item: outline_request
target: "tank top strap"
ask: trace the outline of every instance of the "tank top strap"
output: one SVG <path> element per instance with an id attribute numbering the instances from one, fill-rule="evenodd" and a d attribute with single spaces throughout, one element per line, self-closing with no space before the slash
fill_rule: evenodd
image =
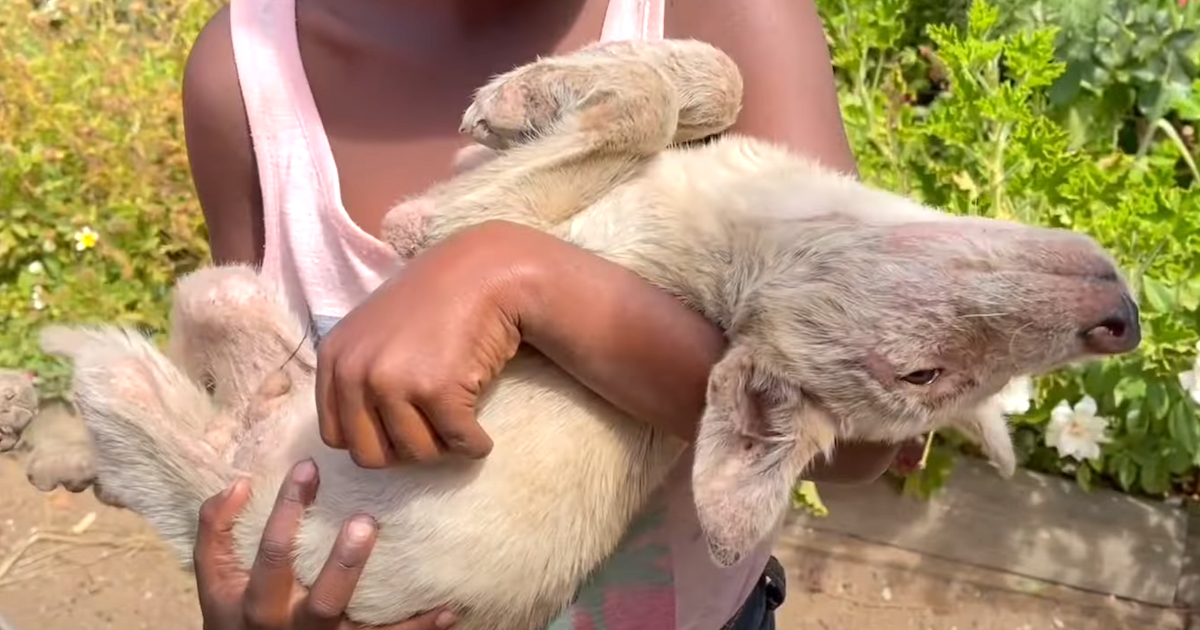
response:
<path id="1" fill-rule="evenodd" d="M 340 313 L 362 299 L 397 263 L 394 252 L 353 224 L 342 208 L 337 168 L 301 59 L 296 22 L 296 0 L 231 0 L 230 16 L 234 57 L 262 192 L 264 232 L 263 275 L 279 284 L 298 313 Z"/>
<path id="2" fill-rule="evenodd" d="M 252 142 L 262 196 L 264 233 L 263 271 L 265 275 L 285 281 L 290 280 L 280 270 L 282 259 L 287 256 L 286 239 L 280 231 L 288 221 L 282 215 L 286 206 L 296 202 L 295 195 L 304 193 L 293 187 L 289 192 L 287 184 L 298 177 L 311 181 L 307 195 L 316 203 L 324 192 L 318 167 L 312 162 L 307 130 L 314 123 L 319 127 L 319 121 L 306 120 L 308 114 L 297 95 L 298 87 L 307 87 L 307 81 L 299 60 L 294 0 L 230 0 L 231 39 L 239 84 Z M 288 287 L 287 294 L 300 295 L 299 287 Z"/>
<path id="3" fill-rule="evenodd" d="M 665 0 L 609 0 L 601 37 L 601 41 L 624 40 L 650 40 L 664 38 Z"/>

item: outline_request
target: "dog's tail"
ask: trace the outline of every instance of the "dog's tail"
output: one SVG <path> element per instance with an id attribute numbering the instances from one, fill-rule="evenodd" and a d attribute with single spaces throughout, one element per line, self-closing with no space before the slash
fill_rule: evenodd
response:
<path id="1" fill-rule="evenodd" d="M 233 482 L 237 473 L 203 437 L 220 412 L 205 391 L 187 377 L 144 336 L 134 331 L 115 327 L 49 326 L 41 332 L 41 347 L 45 352 L 73 361 L 73 400 L 87 425 L 95 450 L 97 479 L 108 496 L 147 519 L 174 549 L 183 564 L 190 565 L 201 503 Z"/>

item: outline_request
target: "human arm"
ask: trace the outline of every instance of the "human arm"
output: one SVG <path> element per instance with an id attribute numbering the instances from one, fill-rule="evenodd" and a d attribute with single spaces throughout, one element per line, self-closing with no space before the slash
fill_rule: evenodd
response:
<path id="1" fill-rule="evenodd" d="M 290 546 L 306 505 L 312 500 L 319 480 L 315 468 L 299 466 L 283 484 L 264 531 L 259 555 L 250 571 L 241 570 L 236 563 L 231 532 L 234 520 L 250 496 L 247 484 L 238 484 L 205 502 L 201 509 L 193 552 L 198 596 L 205 630 L 355 630 L 361 627 L 343 619 L 350 596 L 374 544 L 376 532 L 374 521 L 349 520 L 336 538 L 328 560 L 310 590 L 302 588 L 291 572 Z M 188 156 L 197 194 L 205 216 L 213 261 L 219 264 L 238 263 L 255 265 L 261 263 L 263 243 L 262 203 L 250 137 L 233 60 L 228 5 L 208 22 L 193 45 L 183 77 L 183 117 Z M 431 630 L 447 627 L 454 619 L 441 616 L 442 611 L 433 611 L 394 626 L 390 630 Z"/>
<path id="2" fill-rule="evenodd" d="M 529 330 L 542 351 L 611 402 L 678 435 L 690 437 L 704 400 L 696 396 L 723 348 L 723 339 L 711 325 L 663 294 L 651 290 L 628 273 L 579 256 L 575 273 L 546 275 L 539 293 L 556 304 L 546 312 L 554 314 Z M 743 107 L 733 131 L 778 142 L 841 171 L 857 175 L 855 161 L 843 129 L 833 72 L 820 17 L 814 0 L 691 0 L 671 4 L 666 12 L 665 37 L 701 39 L 725 51 L 740 67 L 744 83 Z M 868 482 L 882 474 L 897 454 L 897 446 L 868 443 L 840 444 L 831 461 L 818 462 L 806 475 L 816 481 Z M 573 258 L 578 256 L 559 246 L 561 256 Z M 605 304 L 620 313 L 606 313 Z"/>
<path id="3" fill-rule="evenodd" d="M 654 392 L 672 392 L 671 383 L 654 383 L 655 377 L 674 379 L 676 391 L 704 391 L 702 384 L 723 348 L 723 340 L 706 321 L 644 288 L 637 289 L 631 274 L 595 269 L 575 275 L 561 286 L 542 287 L 541 294 L 557 298 L 560 304 L 588 304 L 580 313 L 565 311 L 544 323 L 544 351 L 595 390 L 624 408 L 645 409 L 649 414 L 636 417 L 665 418 L 668 430 L 681 435 L 692 430 L 703 400 L 675 401 L 675 395 L 657 396 L 659 405 L 669 405 L 685 414 L 676 417 L 665 409 L 654 409 Z M 665 37 L 699 39 L 720 48 L 737 63 L 743 76 L 743 108 L 732 131 L 778 142 L 842 172 L 857 175 L 856 164 L 843 127 L 832 66 L 820 17 L 814 0 L 691 0 L 669 4 L 665 20 Z M 838 447 L 831 461 L 818 461 L 805 476 L 817 481 L 853 483 L 872 481 L 884 472 L 896 455 L 898 446 L 872 443 L 845 443 Z M 589 331 L 603 330 L 604 320 L 593 321 L 606 286 L 620 305 L 636 303 L 640 317 L 618 319 L 629 346 L 612 346 Z M 637 356 L 606 358 L 605 346 L 609 353 L 621 353 L 623 347 Z M 621 366 L 622 374 L 606 374 L 611 366 Z M 595 365 L 579 363 L 593 356 Z M 586 291 L 581 290 L 580 278 L 586 278 Z M 546 282 L 566 279 L 548 275 Z M 631 400 L 622 404 L 625 392 Z M 588 295 L 587 301 L 573 301 Z"/>
<path id="4" fill-rule="evenodd" d="M 631 415 L 690 442 L 705 404 L 707 376 L 726 348 L 723 333 L 701 316 L 630 271 L 539 230 L 496 220 L 464 229 L 408 261 L 404 272 L 389 279 L 329 332 L 318 351 L 317 385 L 322 437 L 331 447 L 348 449 L 358 465 L 371 468 L 384 467 L 398 460 L 431 461 L 451 451 L 474 457 L 486 456 L 492 444 L 475 423 L 474 403 L 521 342 L 532 345 L 591 390 Z M 806 476 L 817 481 L 860 482 L 876 478 L 889 464 L 894 446 L 846 445 L 837 464 L 820 463 Z M 398 309 L 405 310 L 404 326 L 391 325 Z M 446 331 L 471 331 L 449 336 Z"/>
<path id="5" fill-rule="evenodd" d="M 521 316 L 523 338 L 594 392 L 632 415 L 685 440 L 693 440 L 705 402 L 708 375 L 727 347 L 722 332 L 698 314 L 685 308 L 674 298 L 659 290 L 646 290 L 645 282 L 629 271 L 532 230 L 516 226 L 496 227 L 494 236 L 515 244 L 526 240 L 524 247 L 539 248 L 538 263 L 530 264 L 516 283 L 521 297 L 512 300 L 527 305 Z M 820 457 L 804 475 L 812 481 L 841 483 L 865 483 L 880 477 L 895 457 L 898 446 L 863 442 L 839 444 L 831 462 Z"/>
<path id="6" fill-rule="evenodd" d="M 213 262 L 219 264 L 238 263 L 256 265 L 261 263 L 264 238 L 262 199 L 246 113 L 242 104 L 231 39 L 229 8 L 227 4 L 219 10 L 200 32 L 189 55 L 182 82 L 182 108 L 186 147 L 193 180 L 205 220 Z"/>
<path id="7" fill-rule="evenodd" d="M 627 270 L 532 229 L 496 222 L 471 228 L 422 253 L 348 315 L 324 338 L 318 359 L 318 402 L 323 440 L 334 448 L 347 448 L 360 466 L 381 467 L 398 460 L 434 460 L 448 450 L 479 458 L 491 449 L 490 441 L 474 423 L 473 404 L 480 391 L 522 340 L 536 347 L 587 386 L 629 414 L 685 439 L 692 440 L 704 401 L 708 373 L 725 348 L 722 332 L 696 313 Z M 818 17 L 811 0 L 761 0 L 750 4 L 734 0 L 696 0 L 699 6 L 679 4 L 669 9 L 668 36 L 713 39 L 743 66 L 746 105 L 737 131 L 770 137 L 844 170 L 854 167 L 841 125 L 832 75 Z M 843 444 L 832 462 L 815 465 L 808 476 L 821 481 L 871 481 L 885 470 L 896 448 L 890 446 Z M 406 312 L 403 326 L 394 326 L 394 312 Z M 446 330 L 472 332 L 447 337 Z M 798 84 L 781 79 L 800 75 Z"/>

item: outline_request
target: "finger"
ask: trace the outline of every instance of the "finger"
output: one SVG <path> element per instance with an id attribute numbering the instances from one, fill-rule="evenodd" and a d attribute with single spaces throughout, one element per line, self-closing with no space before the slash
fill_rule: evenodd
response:
<path id="1" fill-rule="evenodd" d="M 193 551 L 193 558 L 198 592 L 203 608 L 207 595 L 228 581 L 231 572 L 237 570 L 237 563 L 234 557 L 232 532 L 237 515 L 249 499 L 249 483 L 244 479 L 238 479 L 225 491 L 206 500 L 200 508 L 198 529 Z"/>
<path id="2" fill-rule="evenodd" d="M 395 455 L 390 445 L 390 440 L 381 420 L 375 412 L 374 406 L 367 404 L 366 394 L 363 387 L 364 379 L 351 377 L 343 372 L 335 376 L 338 418 L 341 424 L 341 430 L 352 458 L 361 468 L 384 468 L 395 461 Z"/>
<path id="3" fill-rule="evenodd" d="M 446 396 L 420 401 L 422 411 L 433 421 L 438 437 L 446 449 L 473 459 L 485 458 L 491 451 L 494 445 L 492 440 L 479 424 L 474 406 L 469 400 L 458 400 L 454 397 Z"/>
<path id="4" fill-rule="evenodd" d="M 300 626 L 306 630 L 331 630 L 339 627 L 375 541 L 376 527 L 374 520 L 366 516 L 356 516 L 345 523 L 323 567 L 310 588 L 300 614 L 306 621 Z"/>
<path id="5" fill-rule="evenodd" d="M 405 400 L 394 400 L 390 404 L 381 400 L 375 406 L 391 444 L 394 455 L 397 461 L 428 462 L 436 460 L 448 448 L 441 443 L 435 429 L 421 412 Z"/>
<path id="6" fill-rule="evenodd" d="M 328 337 L 323 348 L 319 349 L 317 362 L 315 391 L 320 435 L 324 443 L 331 448 L 338 449 L 346 449 L 346 441 L 339 421 L 337 392 L 334 386 L 334 359 L 335 355 L 328 345 Z"/>
<path id="7" fill-rule="evenodd" d="M 285 627 L 291 611 L 291 594 L 296 586 L 291 559 L 292 546 L 305 508 L 312 500 L 318 487 L 318 472 L 312 460 L 303 460 L 292 467 L 289 475 L 281 485 L 272 511 L 266 522 L 255 560 L 251 569 L 244 602 L 246 620 L 262 627 Z"/>

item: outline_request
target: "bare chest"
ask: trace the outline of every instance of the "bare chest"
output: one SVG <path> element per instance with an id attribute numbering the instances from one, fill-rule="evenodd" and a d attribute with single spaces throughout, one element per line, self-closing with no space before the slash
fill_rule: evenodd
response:
<path id="1" fill-rule="evenodd" d="M 307 30 L 301 17 L 298 27 L 304 69 L 336 164 L 344 208 L 351 219 L 368 233 L 378 236 L 382 218 L 392 206 L 453 175 L 455 156 L 469 141 L 457 132 L 463 112 L 471 102 L 474 91 L 494 75 L 543 55 L 555 54 L 583 46 L 600 36 L 607 0 L 585 0 L 580 13 L 557 34 L 508 33 L 491 43 L 464 44 L 460 52 L 443 54 L 437 59 L 385 54 L 378 50 L 331 38 L 317 26 Z"/>

